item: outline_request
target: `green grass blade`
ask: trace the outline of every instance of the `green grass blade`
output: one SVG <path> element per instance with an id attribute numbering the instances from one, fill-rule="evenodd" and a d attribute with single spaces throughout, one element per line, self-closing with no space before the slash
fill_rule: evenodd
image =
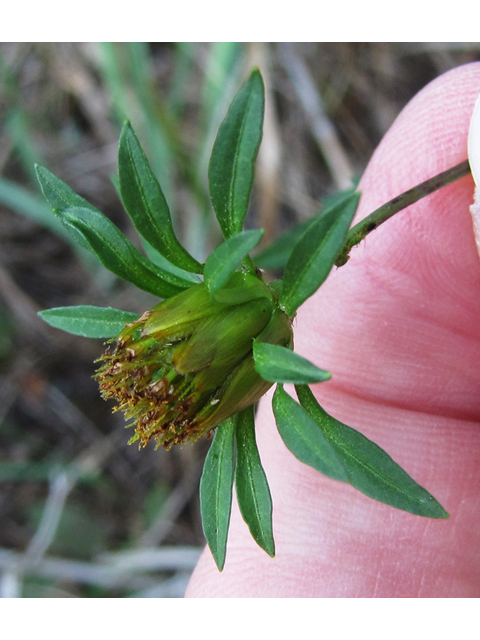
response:
<path id="1" fill-rule="evenodd" d="M 259 546 L 267 552 L 273 558 L 275 553 L 272 524 L 272 500 L 265 473 L 261 464 L 255 438 L 254 410 L 252 405 L 238 414 L 238 420 L 236 429 L 237 461 L 235 478 L 238 503 L 243 518 L 247 524 L 253 537 Z"/>
<path id="2" fill-rule="evenodd" d="M 71 243 L 72 241 L 71 237 L 58 218 L 52 215 L 52 208 L 45 202 L 41 196 L 30 192 L 29 190 L 0 176 L 0 203 L 9 208 L 21 214 L 35 222 L 49 229 L 56 234 Z"/>
<path id="3" fill-rule="evenodd" d="M 204 123 L 204 128 L 208 131 L 215 121 L 218 123 L 218 109 L 227 103 L 228 98 L 225 97 L 225 92 L 229 90 L 231 81 L 236 82 L 238 73 L 235 68 L 241 58 L 242 54 L 243 44 L 234 42 L 215 42 L 210 45 L 208 57 L 205 68 L 204 84 L 202 92 L 202 98 L 201 103 L 203 114 L 202 122 Z"/>
<path id="4" fill-rule="evenodd" d="M 138 122 L 139 127 L 138 132 L 143 135 L 143 140 L 149 146 L 146 150 L 150 159 L 153 171 L 162 185 L 165 196 L 171 207 L 175 207 L 176 192 L 174 182 L 177 167 L 180 161 L 178 151 L 175 146 L 173 129 L 178 126 L 176 119 L 172 117 L 156 81 L 153 59 L 150 50 L 149 44 L 144 42 L 123 43 L 125 57 L 128 59 L 128 75 L 134 90 L 132 92 L 138 105 L 134 111 L 126 112 L 123 120 L 140 109 L 142 123 Z"/>
<path id="5" fill-rule="evenodd" d="M 200 484 L 200 506 L 204 535 L 220 572 L 224 567 L 231 510 L 235 463 L 234 443 L 235 430 L 237 418 L 233 417 L 220 424 L 216 429 L 213 441 L 206 457 Z"/>
<path id="6" fill-rule="evenodd" d="M 35 163 L 41 159 L 38 151 L 34 142 L 34 138 L 31 134 L 28 118 L 28 114 L 23 109 L 16 107 L 8 115 L 5 120 L 5 129 L 10 136 L 16 148 L 17 153 L 22 163 L 25 172 L 35 184 Z"/>

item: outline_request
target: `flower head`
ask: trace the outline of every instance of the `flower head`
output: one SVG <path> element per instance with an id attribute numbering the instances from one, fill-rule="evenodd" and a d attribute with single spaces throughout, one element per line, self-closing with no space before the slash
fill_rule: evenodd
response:
<path id="1" fill-rule="evenodd" d="M 115 348 L 109 347 L 101 359 L 103 363 L 96 375 L 104 399 L 116 398 L 117 406 L 136 427 L 132 442 L 137 441 L 144 447 L 152 438 L 168 449 L 174 444 L 196 440 L 227 418 L 257 401 L 273 384 L 262 379 L 255 370 L 252 349 L 254 340 L 288 347 L 293 339 L 289 318 L 276 306 L 274 292 L 254 275 L 235 272 L 227 285 L 216 297 L 212 296 L 204 283 L 198 284 L 144 313 L 137 321 L 127 324 L 117 337 Z"/>

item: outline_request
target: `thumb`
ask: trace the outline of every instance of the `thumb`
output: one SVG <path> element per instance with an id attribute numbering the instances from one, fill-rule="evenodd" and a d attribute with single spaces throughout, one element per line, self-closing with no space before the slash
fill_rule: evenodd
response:
<path id="1" fill-rule="evenodd" d="M 220 575 L 206 549 L 193 576 L 186 595 L 200 597 L 480 597 L 480 531 L 477 520 L 480 506 L 480 468 L 478 464 L 480 404 L 480 267 L 469 209 L 473 195 L 473 182 L 468 176 L 412 205 L 370 235 L 342 269 L 334 270 L 320 290 L 300 308 L 295 329 L 296 351 L 332 373 L 332 381 L 311 387 L 326 411 L 378 443 L 418 482 L 429 490 L 450 513 L 450 520 L 432 520 L 405 513 L 369 499 L 346 484 L 327 479 L 291 456 L 276 431 L 269 398 L 261 403 L 257 419 L 258 445 L 273 497 L 277 558 L 271 559 L 255 545 L 234 504 L 225 569 Z M 466 159 L 468 124 L 480 86 L 480 64 L 476 63 L 455 69 L 432 82 L 407 105 L 375 153 L 360 184 L 362 195 L 358 216 L 363 217 L 395 195 Z"/>

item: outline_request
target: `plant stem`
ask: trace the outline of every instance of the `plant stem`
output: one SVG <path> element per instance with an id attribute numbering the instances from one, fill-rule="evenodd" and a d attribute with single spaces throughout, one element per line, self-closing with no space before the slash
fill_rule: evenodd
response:
<path id="1" fill-rule="evenodd" d="M 372 231 L 395 214 L 433 192 L 469 174 L 471 170 L 467 159 L 465 161 L 425 181 L 397 196 L 377 209 L 352 228 L 349 232 L 344 246 L 340 254 L 335 263 L 337 267 L 342 266 L 348 261 L 350 250 L 359 243 Z"/>

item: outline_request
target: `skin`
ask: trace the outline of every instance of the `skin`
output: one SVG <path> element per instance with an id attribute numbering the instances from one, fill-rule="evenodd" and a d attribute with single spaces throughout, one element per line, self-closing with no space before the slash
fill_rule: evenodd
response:
<path id="1" fill-rule="evenodd" d="M 225 569 L 220 574 L 206 548 L 186 590 L 188 597 L 407 597 L 411 598 L 480 597 L 480 287 L 480 262 L 469 208 L 473 200 L 473 182 L 470 175 L 407 208 L 367 237 L 366 241 L 352 251 L 349 263 L 333 271 L 321 289 L 300 308 L 295 323 L 295 351 L 332 373 L 332 380 L 311 387 L 320 403 L 330 414 L 361 432 L 385 449 L 415 480 L 430 491 L 450 514 L 449 520 L 434 520 L 408 514 L 371 500 L 348 485 L 327 478 L 293 458 L 278 435 L 271 410 L 271 392 L 260 404 L 257 420 L 257 442 L 273 496 L 276 557 L 272 559 L 256 546 L 234 502 Z M 469 121 L 480 87 L 480 63 L 473 63 L 448 72 L 428 85 L 406 106 L 377 149 L 360 184 L 362 195 L 357 221 L 399 193 L 466 159 Z"/>

